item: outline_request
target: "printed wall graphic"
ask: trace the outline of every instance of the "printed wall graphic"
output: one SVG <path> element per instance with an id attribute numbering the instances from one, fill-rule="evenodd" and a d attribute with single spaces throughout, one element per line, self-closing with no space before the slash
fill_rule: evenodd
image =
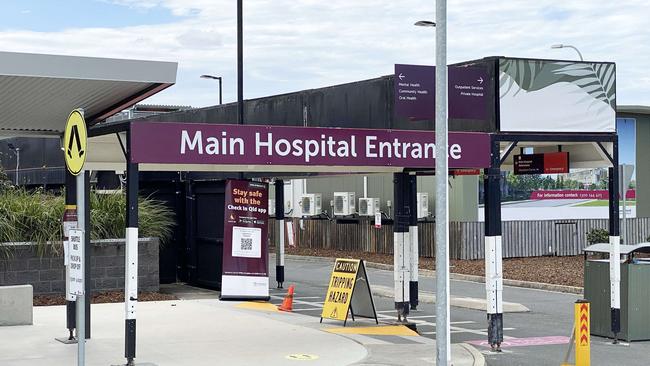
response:
<path id="1" fill-rule="evenodd" d="M 223 261 L 221 299 L 269 299 L 268 268 L 268 186 L 264 183 L 241 180 L 228 180 L 226 185 L 225 200 Z"/>
<path id="2" fill-rule="evenodd" d="M 499 88 L 500 92 L 500 131 L 539 132 L 615 132 L 616 110 L 616 66 L 612 63 L 572 62 L 505 58 L 500 60 Z"/>

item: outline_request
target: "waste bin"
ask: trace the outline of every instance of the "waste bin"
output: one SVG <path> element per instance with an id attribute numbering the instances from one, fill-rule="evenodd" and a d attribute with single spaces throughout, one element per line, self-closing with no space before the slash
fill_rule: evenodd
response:
<path id="1" fill-rule="evenodd" d="M 620 245 L 621 280 L 620 284 L 621 328 L 618 338 L 630 341 L 650 340 L 650 258 L 644 258 L 640 253 L 650 253 L 650 243 L 642 243 L 635 245 Z M 584 296 L 591 304 L 591 335 L 613 338 L 615 334 L 611 333 L 610 306 L 610 294 L 609 257 L 610 244 L 594 244 L 584 249 L 585 256 L 584 271 Z"/>

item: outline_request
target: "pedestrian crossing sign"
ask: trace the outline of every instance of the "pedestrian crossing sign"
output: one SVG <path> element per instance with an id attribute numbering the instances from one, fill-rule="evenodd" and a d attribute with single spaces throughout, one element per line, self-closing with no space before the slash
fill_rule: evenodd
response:
<path id="1" fill-rule="evenodd" d="M 83 111 L 79 109 L 75 109 L 69 115 L 64 132 L 63 143 L 64 156 L 67 168 L 70 173 L 75 176 L 79 175 L 83 168 L 86 160 L 87 152 L 87 133 L 85 120 L 83 115 Z"/>

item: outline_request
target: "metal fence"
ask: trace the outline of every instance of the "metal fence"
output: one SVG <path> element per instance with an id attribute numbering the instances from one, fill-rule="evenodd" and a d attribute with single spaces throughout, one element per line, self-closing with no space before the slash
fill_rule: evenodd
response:
<path id="1" fill-rule="evenodd" d="M 503 258 L 545 256 L 543 255 L 569 256 L 582 254 L 582 250 L 587 244 L 586 236 L 589 231 L 596 228 L 608 229 L 608 219 L 579 219 L 569 220 L 507 221 L 502 223 Z M 374 220 L 365 218 L 353 220 L 294 219 L 295 241 L 297 246 L 303 248 L 321 249 L 392 254 L 393 250 L 393 223 L 384 223 L 380 229 L 374 228 Z M 484 259 L 484 222 L 450 222 L 450 246 L 449 251 L 451 259 Z M 419 222 L 419 245 L 420 255 L 424 257 L 433 257 L 435 252 L 435 222 Z M 627 232 L 630 243 L 645 242 L 650 234 L 650 218 L 627 218 Z M 270 242 L 274 244 L 279 232 L 275 221 L 271 218 Z"/>

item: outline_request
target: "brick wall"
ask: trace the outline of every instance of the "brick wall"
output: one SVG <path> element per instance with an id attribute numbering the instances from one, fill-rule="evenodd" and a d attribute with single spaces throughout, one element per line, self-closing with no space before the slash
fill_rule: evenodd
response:
<path id="1" fill-rule="evenodd" d="M 38 256 L 35 246 L 27 243 L 0 244 L 1 245 L 11 245 L 13 255 L 8 259 L 0 258 L 0 286 L 30 284 L 34 287 L 34 295 L 55 294 L 65 294 L 65 272 L 62 255 L 57 255 L 49 253 L 42 257 Z M 101 240 L 92 242 L 91 265 L 91 281 L 93 290 L 97 291 L 124 290 L 125 262 L 125 240 Z M 139 241 L 138 275 L 139 279 L 138 284 L 139 291 L 152 292 L 159 291 L 159 241 L 155 238 L 146 238 Z"/>

